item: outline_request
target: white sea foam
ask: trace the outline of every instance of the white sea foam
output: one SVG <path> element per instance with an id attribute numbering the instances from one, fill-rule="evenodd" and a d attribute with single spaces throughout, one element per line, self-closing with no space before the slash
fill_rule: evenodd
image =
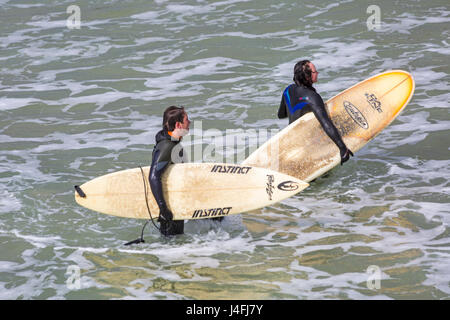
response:
<path id="1" fill-rule="evenodd" d="M 71 264 L 81 268 L 82 287 L 90 298 L 104 298 L 103 290 L 124 289 L 123 299 L 184 299 L 188 296 L 183 289 L 155 288 L 155 279 L 207 286 L 221 280 L 200 272 L 202 268 L 218 269 L 235 285 L 276 287 L 273 294 L 268 288 L 267 297 L 276 299 L 280 293 L 307 299 L 392 299 L 390 292 L 366 294 L 367 267 L 362 263 L 351 270 L 325 271 L 351 256 L 393 256 L 414 250 L 411 259 L 385 260 L 381 278 L 390 280 L 387 269 L 410 268 L 418 270 L 426 279 L 416 284 L 447 298 L 450 294 L 448 279 L 448 229 L 449 161 L 445 159 L 445 135 L 450 124 L 444 112 L 449 106 L 449 78 L 443 63 L 449 52 L 447 40 L 436 34 L 424 40 L 420 35 L 449 23 L 447 10 L 422 1 L 408 7 L 389 3 L 400 14 L 389 15 L 382 10 L 382 30 L 366 32 L 364 21 L 342 11 L 349 3 L 306 4 L 307 13 L 285 14 L 295 3 L 260 6 L 248 1 L 235 1 L 174 3 L 162 0 L 148 5 L 127 3 L 127 10 L 121 10 L 121 1 L 108 2 L 108 9 L 114 9 L 114 18 L 82 19 L 81 30 L 68 30 L 62 13 L 44 4 L 21 4 L 0 0 L 6 11 L 26 10 L 19 21 L 12 14 L 0 38 L 1 56 L 0 140 L 3 148 L 0 157 L 0 233 L 10 251 L 0 257 L 0 271 L 8 274 L 9 283 L 0 280 L 0 299 L 69 298 L 74 293 L 67 287 L 65 271 Z M 146 243 L 128 248 L 121 245 L 137 226 L 132 222 L 91 212 L 76 205 L 73 200 L 72 179 L 84 181 L 119 168 L 133 167 L 144 158 L 148 161 L 156 132 L 160 129 L 163 106 L 185 104 L 192 118 L 204 120 L 204 131 L 193 128 L 191 143 L 198 146 L 205 142 L 199 139 L 207 128 L 254 130 L 285 127 L 287 120 L 277 120 L 276 114 L 282 91 L 291 81 L 293 65 L 302 58 L 312 59 L 320 73 L 316 88 L 325 100 L 363 79 L 388 69 L 405 69 L 412 73 L 416 81 L 416 92 L 408 107 L 384 132 L 342 167 L 336 168 L 325 178 L 320 178 L 305 191 L 274 206 L 226 219 L 221 224 L 208 221 L 188 221 L 183 236 L 167 241 L 154 230 L 145 232 Z M 101 260 L 113 261 L 123 258 L 120 270 L 132 279 L 124 285 L 114 277 L 104 280 L 103 274 L 116 271 L 101 267 Z M 321 253 L 338 251 L 337 261 L 331 256 L 328 268 L 301 263 L 303 257 Z M 247 267 L 264 267 L 264 278 L 256 279 L 254 274 L 233 275 L 233 268 L 241 265 Z M 173 266 L 183 266 L 188 277 L 181 276 Z M 355 247 L 366 249 L 368 253 L 356 253 Z M 136 266 L 133 260 L 142 258 L 143 265 Z M 237 259 L 236 266 L 228 266 L 230 259 Z M 239 138 L 239 133 L 230 133 L 231 138 Z M 48 126 L 34 134 L 36 127 Z M 149 277 L 134 276 L 141 271 Z M 250 144 L 258 140 L 250 135 Z"/>
<path id="2" fill-rule="evenodd" d="M 11 232 L 18 238 L 22 239 L 26 241 L 34 246 L 38 248 L 44 248 L 50 244 L 54 244 L 60 241 L 62 239 L 58 236 L 48 236 L 46 237 L 34 235 L 30 235 L 24 234 L 20 232 L 17 230 L 12 230 Z M 24 251 L 23 254 L 26 255 L 31 251 Z"/>
<path id="3" fill-rule="evenodd" d="M 18 211 L 22 209 L 22 205 L 19 199 L 13 194 L 7 190 L 2 188 L 0 184 L 0 213 L 2 214 L 6 214 L 10 213 L 14 211 Z"/>
<path id="4" fill-rule="evenodd" d="M 394 19 L 391 19 L 387 21 L 383 21 L 382 26 L 382 31 L 391 32 L 397 32 L 403 34 L 411 34 L 417 32 L 415 28 L 429 24 L 444 24 L 450 22 L 449 11 L 447 10 L 440 10 L 440 16 L 434 16 L 430 15 L 424 16 L 418 16 L 407 12 L 403 13 Z"/>

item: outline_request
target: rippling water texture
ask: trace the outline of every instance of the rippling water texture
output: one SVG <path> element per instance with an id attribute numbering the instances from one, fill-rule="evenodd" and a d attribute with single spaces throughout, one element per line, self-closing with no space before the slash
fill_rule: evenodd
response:
<path id="1" fill-rule="evenodd" d="M 449 156 L 449 36 L 450 10 L 448 1 L 376 1 L 381 13 L 381 29 L 369 30 L 367 9 L 374 1 L 241 1 L 237 0 L 211 1 L 50 1 L 0 0 L 0 299 L 107 299 L 112 298 L 191 299 L 450 299 Z M 186 234 L 167 241 L 151 226 L 145 232 L 146 243 L 127 248 L 122 244 L 137 237 L 144 222 L 99 214 L 76 205 L 72 186 L 107 173 L 149 164 L 155 133 L 160 129 L 162 109 L 173 104 L 186 106 L 192 120 L 202 121 L 202 128 L 192 131 L 191 142 L 202 145 L 201 132 L 210 129 L 281 129 L 288 123 L 275 118 L 282 91 L 291 82 L 293 65 L 302 58 L 312 59 L 320 73 L 317 88 L 325 100 L 359 81 L 389 69 L 410 70 L 416 81 L 415 95 L 403 113 L 384 131 L 345 165 L 314 181 L 306 191 L 281 203 L 263 209 L 225 219 L 222 224 L 205 220 L 186 222 Z M 81 29 L 67 28 L 67 8 L 74 3 L 81 9 Z M 372 277 L 380 275 L 379 287 Z M 234 155 L 227 154 L 227 161 L 233 162 Z"/>

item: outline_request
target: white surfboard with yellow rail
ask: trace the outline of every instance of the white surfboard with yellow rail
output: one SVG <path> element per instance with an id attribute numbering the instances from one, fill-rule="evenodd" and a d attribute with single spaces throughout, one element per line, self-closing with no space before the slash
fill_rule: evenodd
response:
<path id="1" fill-rule="evenodd" d="M 396 118 L 409 102 L 414 92 L 415 84 L 411 74 L 405 71 L 394 70 L 379 74 L 363 81 L 343 91 L 326 102 L 327 111 L 331 119 L 339 131 L 347 147 L 354 152 L 358 151 L 384 129 Z M 241 165 L 245 165 L 272 169 L 308 182 L 320 176 L 340 163 L 340 156 L 339 149 L 326 134 L 313 113 L 308 113 L 285 128 L 252 153 Z"/>
<path id="2" fill-rule="evenodd" d="M 305 189 L 309 184 L 284 174 L 267 169 L 220 163 L 187 163 L 170 165 L 162 177 L 162 182 L 164 197 L 169 208 L 172 212 L 175 220 L 183 220 L 221 217 L 245 212 L 273 204 L 291 196 Z M 149 167 L 144 167 L 120 171 L 101 176 L 76 187 L 75 200 L 80 205 L 98 212 L 121 217 L 143 219 L 158 218 L 159 210 L 149 185 Z"/>

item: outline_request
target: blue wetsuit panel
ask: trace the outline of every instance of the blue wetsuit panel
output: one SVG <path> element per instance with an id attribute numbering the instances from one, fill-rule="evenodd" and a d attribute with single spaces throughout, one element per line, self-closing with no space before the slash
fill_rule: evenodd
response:
<path id="1" fill-rule="evenodd" d="M 289 94 L 289 88 L 292 86 L 288 86 L 285 90 L 283 94 L 284 94 L 286 103 L 288 107 L 291 114 L 294 114 L 294 112 L 301 109 L 307 105 L 308 105 L 308 101 L 302 101 L 298 103 L 294 106 L 292 107 Z M 305 98 L 305 97 L 301 97 L 300 100 L 306 99 Z"/>

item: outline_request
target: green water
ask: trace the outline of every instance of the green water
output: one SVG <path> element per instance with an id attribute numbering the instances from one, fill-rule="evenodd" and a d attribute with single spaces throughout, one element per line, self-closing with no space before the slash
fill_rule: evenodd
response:
<path id="1" fill-rule="evenodd" d="M 81 15 L 81 29 L 68 29 L 66 8 L 73 3 L 65 1 L 0 1 L 0 299 L 446 299 L 450 298 L 449 177 L 449 32 L 450 13 L 447 1 L 379 1 L 381 29 L 368 30 L 370 1 L 317 2 L 313 1 L 187 1 L 178 3 L 166 1 L 77 1 Z M 122 244 L 139 236 L 143 222 L 104 215 L 80 207 L 74 202 L 73 187 L 103 174 L 149 164 L 155 133 L 160 129 L 163 109 L 171 105 L 185 105 L 191 120 L 201 122 L 202 128 L 191 131 L 190 143 L 208 146 L 201 136 L 205 130 L 279 130 L 288 124 L 275 118 L 283 89 L 291 82 L 294 63 L 305 58 L 312 60 L 320 73 L 316 88 L 325 100 L 365 78 L 390 69 L 409 70 L 417 81 L 415 95 L 403 113 L 385 130 L 343 166 L 314 181 L 304 192 L 272 206 L 218 222 L 187 221 L 184 236 L 164 240 L 151 225 L 145 232 L 146 243 L 127 248 Z M 236 134 L 230 134 L 224 159 L 232 163 L 246 147 L 232 148 Z M 370 265 L 378 267 L 379 287 L 371 286 Z"/>

